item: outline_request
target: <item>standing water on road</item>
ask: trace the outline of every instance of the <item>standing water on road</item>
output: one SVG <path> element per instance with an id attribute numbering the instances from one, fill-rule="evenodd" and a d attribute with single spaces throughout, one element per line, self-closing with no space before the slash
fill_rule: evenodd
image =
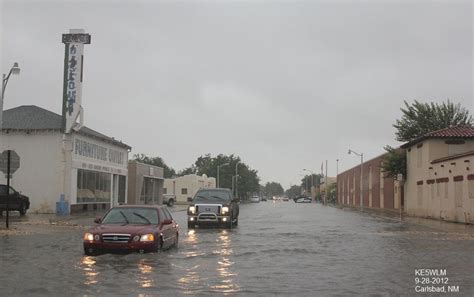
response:
<path id="1" fill-rule="evenodd" d="M 0 236 L 1 264 L 0 279 L 3 296 L 98 295 L 102 296 L 137 295 L 143 294 L 165 296 L 186 295 L 228 295 L 345 296 L 363 295 L 390 296 L 415 296 L 415 270 L 425 268 L 446 269 L 450 285 L 458 285 L 461 291 L 455 296 L 472 296 L 474 268 L 473 261 L 474 241 L 472 235 L 453 232 L 444 232 L 428 227 L 325 206 L 318 204 L 298 204 L 290 202 L 268 202 L 256 204 L 241 204 L 239 226 L 234 229 L 204 229 L 186 230 L 186 212 L 177 212 L 173 214 L 181 227 L 179 248 L 157 253 L 142 254 L 83 256 L 82 237 L 85 228 L 70 226 L 36 226 L 30 233 Z"/>

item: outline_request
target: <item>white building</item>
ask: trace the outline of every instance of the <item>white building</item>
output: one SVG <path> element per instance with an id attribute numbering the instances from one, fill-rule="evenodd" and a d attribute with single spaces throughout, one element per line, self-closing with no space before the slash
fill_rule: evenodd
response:
<path id="1" fill-rule="evenodd" d="M 198 190 L 204 188 L 216 188 L 216 179 L 213 177 L 207 177 L 206 175 L 200 176 L 195 174 L 185 175 L 185 176 L 168 179 L 165 179 L 164 183 L 163 194 L 172 194 L 176 195 L 176 203 L 187 203 L 187 197 L 193 197 Z"/>
<path id="2" fill-rule="evenodd" d="M 62 116 L 36 106 L 22 106 L 4 111 L 3 126 L 0 132 L 0 151 L 9 149 L 15 151 L 20 157 L 20 167 L 14 175 L 11 181 L 11 186 L 30 198 L 30 211 L 41 213 L 54 213 L 56 209 L 56 204 L 63 196 L 69 205 L 69 211 L 74 212 L 85 210 L 106 209 L 114 205 L 127 202 L 127 176 L 128 154 L 131 147 L 123 143 L 84 126 L 77 131 L 67 134 L 62 134 Z M 7 183 L 3 173 L 0 177 L 0 183 Z"/>

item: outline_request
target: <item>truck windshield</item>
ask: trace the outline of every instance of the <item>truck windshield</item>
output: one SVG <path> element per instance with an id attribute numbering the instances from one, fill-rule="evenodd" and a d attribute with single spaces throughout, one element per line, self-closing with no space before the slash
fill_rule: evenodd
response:
<path id="1" fill-rule="evenodd" d="M 194 198 L 194 202 L 196 203 L 207 202 L 223 203 L 230 202 L 231 198 L 229 192 L 225 191 L 198 191 L 195 196 Z"/>

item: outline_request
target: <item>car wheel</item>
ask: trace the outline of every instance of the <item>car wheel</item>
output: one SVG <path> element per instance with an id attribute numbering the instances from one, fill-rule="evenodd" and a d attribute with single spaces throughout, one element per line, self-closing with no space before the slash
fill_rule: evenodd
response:
<path id="1" fill-rule="evenodd" d="M 195 228 L 195 224 L 194 223 L 188 222 L 188 229 L 194 229 Z"/>
<path id="2" fill-rule="evenodd" d="M 20 215 L 25 215 L 27 211 L 26 205 L 23 203 L 20 205 L 20 207 L 19 211 Z"/>
<path id="3" fill-rule="evenodd" d="M 151 251 L 155 253 L 160 251 L 163 250 L 163 240 L 161 236 L 160 236 L 157 242 Z"/>
<path id="4" fill-rule="evenodd" d="M 174 205 L 174 200 L 172 199 L 170 199 L 167 204 L 170 208 L 171 207 Z"/>
<path id="5" fill-rule="evenodd" d="M 238 218 L 236 218 L 234 224 L 236 227 L 238 224 Z"/>
<path id="6" fill-rule="evenodd" d="M 84 254 L 87 256 L 93 256 L 97 253 L 91 248 L 84 248 Z"/>

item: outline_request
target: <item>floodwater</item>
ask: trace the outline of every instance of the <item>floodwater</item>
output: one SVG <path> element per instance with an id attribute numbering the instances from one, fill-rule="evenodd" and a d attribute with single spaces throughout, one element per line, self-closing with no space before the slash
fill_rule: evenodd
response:
<path id="1" fill-rule="evenodd" d="M 181 227 L 179 248 L 157 253 L 120 255 L 108 254 L 92 257 L 83 255 L 82 244 L 83 227 L 44 225 L 24 234 L 0 236 L 0 296 L 7 296 L 172 296 L 190 295 L 195 296 L 224 295 L 257 296 L 415 296 L 415 268 L 446 269 L 449 285 L 458 285 L 460 292 L 455 296 L 474 296 L 474 236 L 465 233 L 439 230 L 431 227 L 378 217 L 350 210 L 343 210 L 318 204 L 297 204 L 293 202 L 268 202 L 241 204 L 239 226 L 233 230 L 205 229 L 186 230 L 186 212 L 177 212 L 173 214 Z"/>

